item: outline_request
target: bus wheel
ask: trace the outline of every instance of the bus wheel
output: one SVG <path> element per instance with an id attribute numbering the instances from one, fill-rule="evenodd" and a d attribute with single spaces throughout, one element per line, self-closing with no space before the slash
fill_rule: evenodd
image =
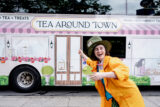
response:
<path id="1" fill-rule="evenodd" d="M 10 78 L 10 84 L 13 89 L 17 91 L 24 92 L 29 92 L 34 91 L 40 87 L 41 80 L 40 77 L 39 72 L 38 74 L 37 70 L 30 66 L 24 65 L 26 66 L 20 66 L 13 70 L 11 75 Z"/>

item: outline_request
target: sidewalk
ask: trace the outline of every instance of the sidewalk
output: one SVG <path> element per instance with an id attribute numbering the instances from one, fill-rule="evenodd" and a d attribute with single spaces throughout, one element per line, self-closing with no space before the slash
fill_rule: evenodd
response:
<path id="1" fill-rule="evenodd" d="M 0 96 L 0 107 L 100 107 L 100 97 L 98 96 Z M 160 96 L 143 96 L 145 103 L 146 107 L 160 107 Z"/>
<path id="2" fill-rule="evenodd" d="M 23 93 L 15 92 L 11 90 L 8 88 L 1 88 L 0 91 L 0 107 L 100 107 L 100 97 L 97 91 L 92 87 L 50 87 L 46 87 L 38 91 L 29 93 Z M 142 96 L 143 96 L 146 107 L 160 107 L 160 87 L 140 87 Z"/>

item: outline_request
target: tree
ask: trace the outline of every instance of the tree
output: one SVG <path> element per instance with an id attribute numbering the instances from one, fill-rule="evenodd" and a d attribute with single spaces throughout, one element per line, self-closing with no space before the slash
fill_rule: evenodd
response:
<path id="1" fill-rule="evenodd" d="M 140 3 L 141 6 L 145 8 L 150 8 L 151 9 L 155 7 L 155 5 L 154 0 L 142 0 Z"/>
<path id="2" fill-rule="evenodd" d="M 144 8 L 137 10 L 137 14 L 140 15 L 160 15 L 160 0 L 142 0 L 140 3 L 140 5 Z"/>
<path id="3" fill-rule="evenodd" d="M 0 5 L 0 12 L 17 12 L 34 13 L 50 13 L 67 14 L 106 14 L 113 9 L 108 5 L 101 5 L 103 4 L 99 3 L 99 0 L 1 0 Z"/>
<path id="4" fill-rule="evenodd" d="M 155 11 L 155 15 L 160 15 L 160 1 L 159 0 L 155 0 L 156 10 Z"/>
<path id="5" fill-rule="evenodd" d="M 11 12 L 15 11 L 14 6 L 15 8 L 15 2 L 12 0 L 1 0 L 0 5 L 0 11 L 3 12 Z"/>

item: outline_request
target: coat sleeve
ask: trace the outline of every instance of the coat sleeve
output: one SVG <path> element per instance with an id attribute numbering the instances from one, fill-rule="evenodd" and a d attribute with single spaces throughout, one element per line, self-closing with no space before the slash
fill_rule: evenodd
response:
<path id="1" fill-rule="evenodd" d="M 129 69 L 126 65 L 125 66 L 119 58 L 111 58 L 109 62 L 109 65 L 111 69 L 116 75 L 118 79 L 123 81 L 128 79 L 129 77 Z"/>
<path id="2" fill-rule="evenodd" d="M 97 65 L 96 61 L 92 61 L 89 57 L 86 61 L 87 64 L 91 67 L 92 67 L 92 72 L 96 72 L 97 70 Z"/>

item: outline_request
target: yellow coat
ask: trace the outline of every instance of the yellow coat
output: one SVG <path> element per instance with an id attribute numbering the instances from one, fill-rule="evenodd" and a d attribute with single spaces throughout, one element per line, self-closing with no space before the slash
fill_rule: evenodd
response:
<path id="1" fill-rule="evenodd" d="M 118 79 L 110 78 L 104 78 L 105 87 L 107 91 L 111 94 L 118 103 L 120 107 L 145 107 L 144 102 L 144 101 L 140 92 L 138 88 L 134 82 L 129 79 L 129 68 L 123 64 L 121 60 L 118 58 L 111 57 L 109 56 L 105 56 L 103 64 L 103 68 L 104 68 L 103 72 L 114 72 L 116 75 Z M 95 81 L 95 86 L 101 97 L 101 107 L 111 107 L 112 102 L 111 99 L 108 101 L 106 100 L 104 87 L 101 81 L 102 80 L 97 80 L 99 81 Z M 93 68 L 93 72 L 97 72 L 97 65 L 98 61 L 92 61 L 89 57 L 87 60 L 87 64 L 91 66 Z"/>

